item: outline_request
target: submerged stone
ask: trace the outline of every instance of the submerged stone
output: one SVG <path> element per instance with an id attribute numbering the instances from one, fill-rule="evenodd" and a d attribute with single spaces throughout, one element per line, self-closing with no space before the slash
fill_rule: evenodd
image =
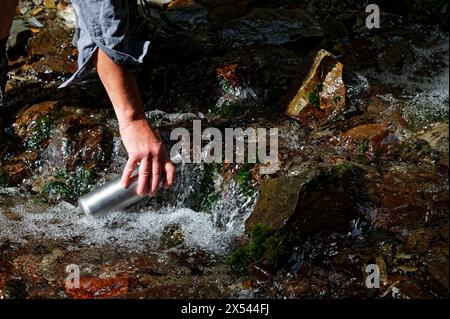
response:
<path id="1" fill-rule="evenodd" d="M 319 39 L 323 36 L 323 32 L 319 24 L 304 11 L 297 9 L 279 9 L 255 8 L 246 15 L 238 19 L 232 20 L 225 24 L 218 34 L 220 40 L 224 42 L 224 46 L 238 47 L 249 45 L 270 45 L 299 44 L 304 46 Z"/>
<path id="2" fill-rule="evenodd" d="M 396 136 L 390 129 L 388 125 L 384 124 L 363 124 L 349 130 L 341 135 L 341 143 L 348 151 L 365 156 L 369 159 L 372 160 L 383 153 L 387 151 L 388 146 L 397 140 Z"/>
<path id="3" fill-rule="evenodd" d="M 421 139 L 425 140 L 430 145 L 432 149 L 440 151 L 444 153 L 448 153 L 449 147 L 449 124 L 442 122 L 437 122 L 429 127 L 429 128 L 418 133 L 417 136 Z"/>

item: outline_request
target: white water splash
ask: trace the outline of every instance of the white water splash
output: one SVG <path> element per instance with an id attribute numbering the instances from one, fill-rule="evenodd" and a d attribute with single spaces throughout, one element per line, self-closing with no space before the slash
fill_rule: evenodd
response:
<path id="1" fill-rule="evenodd" d="M 197 212 L 185 207 L 196 190 L 193 186 L 200 176 L 200 167 L 194 168 L 185 164 L 178 172 L 179 179 L 172 191 L 161 195 L 159 202 L 155 199 L 145 200 L 139 204 L 127 210 L 112 212 L 101 218 L 86 217 L 80 209 L 66 202 L 62 202 L 53 206 L 38 204 L 37 199 L 27 195 L 21 195 L 17 188 L 0 188 L 0 239 L 6 239 L 17 243 L 24 244 L 29 241 L 49 240 L 66 241 L 69 246 L 110 246 L 131 251 L 153 250 L 158 249 L 163 231 L 165 226 L 175 224 L 179 226 L 184 238 L 184 243 L 187 248 L 198 249 L 217 254 L 224 254 L 230 249 L 235 237 L 241 234 L 244 230 L 244 222 L 254 205 L 255 197 L 247 198 L 240 193 L 235 182 L 227 185 L 223 195 L 215 204 L 211 213 Z M 15 218 L 9 217 L 12 211 Z M 16 204 L 11 206 L 11 200 Z"/>

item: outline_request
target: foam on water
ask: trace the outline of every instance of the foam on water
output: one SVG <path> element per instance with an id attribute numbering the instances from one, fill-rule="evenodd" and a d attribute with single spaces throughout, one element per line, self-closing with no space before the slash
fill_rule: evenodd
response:
<path id="1" fill-rule="evenodd" d="M 422 125 L 426 125 L 436 120 L 448 117 L 449 111 L 449 41 L 448 34 L 437 31 L 424 31 L 419 28 L 415 30 L 427 42 L 420 46 L 410 44 L 414 55 L 414 62 L 407 65 L 400 71 L 396 72 L 388 71 L 381 72 L 374 70 L 369 70 L 364 73 L 369 78 L 376 79 L 384 85 L 401 89 L 401 93 L 395 96 L 388 94 L 385 98 L 391 100 L 393 107 L 401 109 L 405 119 L 416 124 Z"/>
<path id="2" fill-rule="evenodd" d="M 32 238 L 36 240 L 61 240 L 84 245 L 112 245 L 129 250 L 156 249 L 159 244 L 159 240 L 166 225 L 175 224 L 179 225 L 183 234 L 187 247 L 196 248 L 216 253 L 225 253 L 236 233 L 233 229 L 219 229 L 214 226 L 212 216 L 204 213 L 200 213 L 186 208 L 168 208 L 156 211 L 151 208 L 145 208 L 134 211 L 121 211 L 113 212 L 101 218 L 95 218 L 84 216 L 77 208 L 66 202 L 62 202 L 43 212 L 33 212 L 28 205 L 20 204 L 8 209 L 20 216 L 20 221 L 7 219 L 4 208 L 0 208 L 0 238 L 7 239 L 19 243 L 25 243 Z"/>
<path id="3" fill-rule="evenodd" d="M 66 202 L 61 202 L 56 205 L 50 206 L 40 204 L 36 198 L 28 195 L 21 195 L 17 188 L 0 188 L 0 238 L 23 244 L 29 241 L 50 240 L 63 241 L 74 247 L 81 246 L 102 246 L 107 245 L 130 251 L 140 251 L 148 249 L 158 249 L 165 226 L 174 224 L 178 225 L 183 235 L 186 248 L 199 249 L 217 254 L 223 254 L 228 251 L 235 237 L 241 234 L 244 230 L 244 222 L 254 205 L 256 196 L 248 197 L 242 195 L 234 181 L 225 185 L 220 199 L 214 204 L 211 213 L 197 212 L 189 208 L 189 200 L 196 191 L 195 186 L 201 176 L 202 166 L 186 165 L 179 167 L 177 182 L 172 191 L 162 194 L 159 198 L 145 200 L 129 209 L 121 211 L 112 212 L 101 218 L 86 217 L 80 209 Z M 16 218 L 9 217 L 12 211 Z M 214 178 L 220 182 L 219 175 Z"/>

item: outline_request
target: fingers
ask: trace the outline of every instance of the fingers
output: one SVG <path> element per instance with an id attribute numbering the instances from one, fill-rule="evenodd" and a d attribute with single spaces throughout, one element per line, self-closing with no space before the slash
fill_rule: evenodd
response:
<path id="1" fill-rule="evenodd" d="M 143 196 L 147 193 L 149 178 L 149 159 L 147 158 L 143 158 L 140 162 L 139 173 L 138 180 L 137 193 L 139 196 Z"/>
<path id="2" fill-rule="evenodd" d="M 151 174 L 152 172 L 150 186 L 148 191 L 148 195 L 150 196 L 154 196 L 157 192 L 161 176 L 161 166 L 158 158 L 157 157 L 153 157 L 152 161 Z"/>
<path id="3" fill-rule="evenodd" d="M 173 164 L 168 160 L 164 163 L 163 170 L 164 168 L 165 178 L 164 185 L 163 185 L 166 190 L 173 185 L 173 184 L 175 177 L 175 168 Z"/>
<path id="4" fill-rule="evenodd" d="M 129 158 L 123 172 L 122 176 L 121 183 L 124 188 L 128 188 L 130 184 L 131 180 L 131 176 L 137 164 L 137 159 L 133 158 Z"/>

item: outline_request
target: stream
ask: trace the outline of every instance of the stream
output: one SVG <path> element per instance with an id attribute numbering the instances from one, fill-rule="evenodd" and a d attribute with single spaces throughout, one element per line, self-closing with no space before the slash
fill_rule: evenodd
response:
<path id="1" fill-rule="evenodd" d="M 172 33 L 185 35 L 181 44 L 191 48 L 176 56 L 156 52 L 137 74 L 147 117 L 170 147 L 170 130 L 179 127 L 192 128 L 192 120 L 201 120 L 205 127 L 251 127 L 278 128 L 280 169 L 273 177 L 258 174 L 258 164 L 178 164 L 175 186 L 122 211 L 116 211 L 100 218 L 86 217 L 76 204 L 78 196 L 120 175 L 127 158 L 118 133 L 118 124 L 102 85 L 94 75 L 78 86 L 58 91 L 56 86 L 76 70 L 76 50 L 70 42 L 74 31 L 74 16 L 70 1 L 21 1 L 9 45 L 7 97 L 11 102 L 2 110 L 0 144 L 0 298 L 437 298 L 448 297 L 448 171 L 449 35 L 440 25 L 422 25 L 393 13 L 382 15 L 383 28 L 369 31 L 360 20 L 365 9 L 352 2 L 330 26 L 320 20 L 334 12 L 321 12 L 317 6 L 300 1 L 200 1 L 184 6 L 137 8 L 143 18 L 145 9 L 153 15 L 133 26 L 133 36 L 151 37 L 152 42 Z M 303 198 L 317 214 L 340 209 L 341 192 L 353 200 L 343 209 L 355 211 L 349 218 L 331 215 L 332 224 L 305 225 L 290 229 L 288 224 L 277 230 L 283 249 L 281 262 L 273 263 L 266 253 L 250 260 L 239 272 L 229 257 L 240 247 L 249 247 L 257 241 L 246 223 L 263 218 L 256 213 L 265 202 L 266 195 L 278 204 L 286 200 L 280 185 L 273 193 L 261 185 L 284 176 L 301 176 L 305 166 L 325 178 L 309 181 Z M 285 114 L 285 93 L 304 79 L 304 71 L 311 67 L 311 54 L 324 48 L 345 66 L 346 104 L 344 113 L 320 125 L 310 125 Z M 363 171 L 356 188 L 329 188 L 328 169 Z M 380 271 L 380 288 L 370 289 L 365 285 L 366 265 L 377 264 Z M 81 289 L 67 289 L 68 265 L 75 265 L 81 273 Z M 286 212 L 297 202 L 286 202 Z M 266 218 L 276 221 L 278 212 Z"/>

